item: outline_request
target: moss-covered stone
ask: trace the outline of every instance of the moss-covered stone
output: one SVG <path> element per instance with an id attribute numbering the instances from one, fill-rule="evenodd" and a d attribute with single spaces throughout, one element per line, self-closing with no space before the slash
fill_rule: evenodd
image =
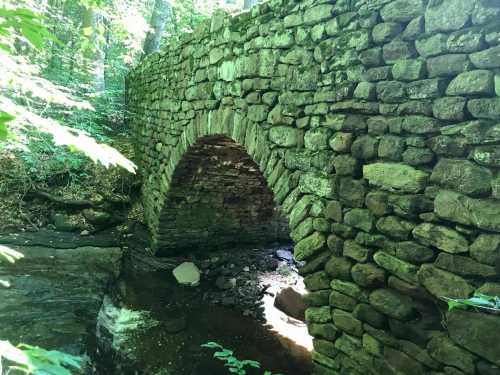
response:
<path id="1" fill-rule="evenodd" d="M 468 282 L 461 277 L 447 271 L 441 270 L 429 264 L 423 264 L 418 273 L 419 282 L 433 295 L 438 298 L 448 297 L 449 298 L 467 298 L 470 296 L 474 289 Z"/>
<path id="2" fill-rule="evenodd" d="M 394 190 L 404 192 L 420 192 L 425 186 L 428 179 L 428 174 L 424 172 L 403 164 L 395 163 L 381 163 L 379 162 L 363 166 L 363 175 L 370 183 L 381 187 L 387 190 Z"/>

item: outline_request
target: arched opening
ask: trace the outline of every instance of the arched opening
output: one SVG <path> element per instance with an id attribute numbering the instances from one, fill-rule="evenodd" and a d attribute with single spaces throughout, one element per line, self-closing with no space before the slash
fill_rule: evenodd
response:
<path id="1" fill-rule="evenodd" d="M 242 147 L 226 136 L 217 135 L 202 138 L 189 149 L 177 166 L 171 181 L 170 187 L 160 219 L 158 247 L 157 255 L 166 256 L 185 251 L 208 250 L 235 245 L 262 244 L 284 239 L 288 237 L 288 230 L 286 221 L 275 206 L 272 193 L 258 167 Z"/>

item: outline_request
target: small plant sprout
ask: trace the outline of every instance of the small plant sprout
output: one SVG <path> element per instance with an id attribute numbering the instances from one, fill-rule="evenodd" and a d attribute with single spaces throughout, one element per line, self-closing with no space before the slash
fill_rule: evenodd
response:
<path id="1" fill-rule="evenodd" d="M 215 342 L 208 342 L 201 345 L 201 347 L 213 349 L 217 350 L 213 355 L 213 357 L 225 362 L 225 367 L 227 367 L 229 372 L 233 374 L 242 375 L 248 374 L 246 368 L 255 368 L 260 369 L 261 365 L 258 361 L 250 360 L 240 360 L 234 356 L 233 351 L 225 348 L 219 344 Z M 274 374 L 271 372 L 266 370 L 263 375 L 283 375 L 281 374 Z"/>

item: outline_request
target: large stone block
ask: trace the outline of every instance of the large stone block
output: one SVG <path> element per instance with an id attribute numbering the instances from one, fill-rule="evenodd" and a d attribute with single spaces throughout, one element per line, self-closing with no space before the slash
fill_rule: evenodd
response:
<path id="1" fill-rule="evenodd" d="M 383 20 L 387 22 L 406 22 L 410 21 L 414 18 L 419 16 L 423 14 L 425 9 L 425 2 L 422 0 L 396 0 L 385 5 L 382 9 L 380 13 Z"/>
<path id="2" fill-rule="evenodd" d="M 451 81 L 446 91 L 446 95 L 461 95 L 465 96 L 482 95 L 490 95 L 494 93 L 494 74 L 487 70 L 473 70 L 475 71 L 465 72 L 460 74 Z"/>
<path id="3" fill-rule="evenodd" d="M 378 311 L 392 318 L 403 320 L 407 320 L 412 317 L 414 310 L 412 298 L 403 295 L 391 289 L 377 289 L 371 293 L 369 298 L 370 304 Z"/>
<path id="4" fill-rule="evenodd" d="M 441 218 L 465 225 L 470 225 L 485 230 L 500 232 L 500 202 L 496 200 L 486 199 L 477 199 L 471 198 L 459 193 L 448 191 L 440 191 L 435 198 L 435 213 Z"/>
<path id="5" fill-rule="evenodd" d="M 430 223 L 423 223 L 414 228 L 412 233 L 416 240 L 427 246 L 430 245 L 447 252 L 452 253 L 466 253 L 468 250 L 468 242 L 466 238 L 456 231 L 447 227 Z"/>
<path id="6" fill-rule="evenodd" d="M 462 193 L 474 196 L 488 194 L 491 190 L 492 174 L 490 170 L 466 160 L 440 159 L 433 171 L 430 180 L 431 182 L 436 183 L 444 187 L 455 190 Z"/>
<path id="7" fill-rule="evenodd" d="M 424 172 L 404 164 L 394 163 L 381 163 L 379 162 L 363 166 L 363 175 L 371 184 L 379 186 L 386 190 L 415 193 L 423 190 L 427 184 L 428 174 Z"/>
<path id="8" fill-rule="evenodd" d="M 430 264 L 423 264 L 418 272 L 418 278 L 420 283 L 433 295 L 438 298 L 448 297 L 449 298 L 467 298 L 473 293 L 474 289 L 466 280 L 461 277 L 447 271 L 441 270 Z"/>
<path id="9" fill-rule="evenodd" d="M 314 232 L 314 233 L 297 243 L 294 248 L 294 257 L 300 261 L 305 260 L 318 253 L 325 248 L 326 242 L 326 238 L 322 233 L 318 232 Z"/>
<path id="10" fill-rule="evenodd" d="M 496 315 L 489 315 L 476 312 L 472 312 L 457 310 L 447 313 L 447 325 L 451 339 L 458 345 L 476 354 L 482 358 L 486 359 L 500 366 L 500 347 L 498 344 L 498 332 L 500 332 L 500 318 Z"/>
<path id="11" fill-rule="evenodd" d="M 441 1 L 434 1 L 429 4 L 425 13 L 426 32 L 431 33 L 441 31 L 454 31 L 462 28 L 469 22 L 474 6 L 474 2 L 469 0 L 443 0 Z"/>

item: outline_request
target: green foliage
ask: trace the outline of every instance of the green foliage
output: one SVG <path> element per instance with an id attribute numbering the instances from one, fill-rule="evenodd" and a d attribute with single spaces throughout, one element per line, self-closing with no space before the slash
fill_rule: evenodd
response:
<path id="1" fill-rule="evenodd" d="M 467 309 L 465 308 L 472 307 L 488 310 L 495 311 L 500 311 L 500 297 L 496 296 L 490 296 L 479 293 L 475 293 L 471 298 L 464 299 L 460 299 L 444 298 L 447 302 L 449 311 L 458 308 Z"/>
<path id="2" fill-rule="evenodd" d="M 71 370 L 81 370 L 83 361 L 81 357 L 74 356 L 67 353 L 53 350 L 49 351 L 36 346 L 32 346 L 25 344 L 20 344 L 16 347 L 7 341 L 0 341 L 0 375 L 2 375 L 2 363 L 4 359 L 7 367 L 6 375 L 13 369 L 25 374 L 62 375 L 71 375 Z"/>
<path id="3" fill-rule="evenodd" d="M 8 113 L 3 111 L 0 111 L 0 141 L 6 140 L 8 135 L 7 124 L 9 122 L 15 119 L 15 117 Z"/>
<path id="4" fill-rule="evenodd" d="M 229 372 L 234 374 L 241 375 L 246 375 L 248 367 L 260 369 L 261 365 L 258 361 L 250 360 L 241 360 L 234 356 L 233 351 L 225 348 L 219 344 L 215 342 L 207 342 L 209 343 L 202 344 L 201 347 L 213 349 L 217 350 L 212 356 L 217 359 L 225 362 L 225 366 L 227 367 Z M 274 375 L 269 371 L 265 371 L 264 375 Z M 273 374 L 276 375 L 282 375 L 280 374 Z"/>
<path id="5" fill-rule="evenodd" d="M 13 29 L 20 33 L 34 48 L 39 49 L 44 48 L 47 40 L 51 40 L 57 43 L 57 40 L 48 30 L 43 23 L 44 19 L 41 15 L 37 14 L 31 10 L 26 8 L 20 8 L 12 9 L 0 8 L 0 19 L 5 20 L 0 23 L 0 35 L 7 36 L 10 34 L 9 30 Z M 0 44 L 0 48 L 7 50 L 11 50 L 9 44 Z"/>

